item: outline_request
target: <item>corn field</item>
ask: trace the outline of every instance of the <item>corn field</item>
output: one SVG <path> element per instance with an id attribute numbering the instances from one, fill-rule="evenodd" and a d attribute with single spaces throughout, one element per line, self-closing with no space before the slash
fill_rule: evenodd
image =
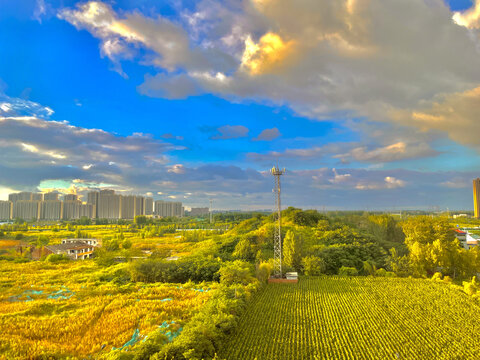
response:
<path id="1" fill-rule="evenodd" d="M 480 345 L 478 341 L 480 330 L 480 308 L 476 301 L 459 290 L 447 284 L 420 279 L 357 277 L 323 277 L 301 279 L 298 284 L 271 284 L 253 300 L 240 322 L 238 329 L 227 344 L 221 359 L 296 359 L 353 359 L 357 360 L 390 359 L 480 359 Z"/>

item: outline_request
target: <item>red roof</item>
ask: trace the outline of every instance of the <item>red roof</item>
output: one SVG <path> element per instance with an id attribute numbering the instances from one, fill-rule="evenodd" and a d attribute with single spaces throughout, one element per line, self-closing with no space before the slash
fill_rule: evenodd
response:
<path id="1" fill-rule="evenodd" d="M 455 229 L 455 232 L 461 235 L 466 235 L 466 232 L 463 231 L 458 229 Z"/>

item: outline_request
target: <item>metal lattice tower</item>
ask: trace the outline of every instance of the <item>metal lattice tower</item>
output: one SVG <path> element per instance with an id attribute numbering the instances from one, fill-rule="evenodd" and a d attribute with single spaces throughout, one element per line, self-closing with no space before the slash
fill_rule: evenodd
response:
<path id="1" fill-rule="evenodd" d="M 281 186 L 280 177 L 285 173 L 285 169 L 281 170 L 276 166 L 271 169 L 271 173 L 275 178 L 275 186 L 273 190 L 275 197 L 275 210 L 277 213 L 277 225 L 275 226 L 274 239 L 274 263 L 273 276 L 277 278 L 282 278 L 282 249 L 281 226 Z"/>

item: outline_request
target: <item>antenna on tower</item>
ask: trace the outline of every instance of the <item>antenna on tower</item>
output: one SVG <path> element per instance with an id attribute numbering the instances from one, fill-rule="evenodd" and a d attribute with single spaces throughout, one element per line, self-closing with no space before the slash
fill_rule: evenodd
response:
<path id="1" fill-rule="evenodd" d="M 210 224 L 214 223 L 213 222 L 213 212 L 212 214 L 213 206 L 213 201 L 212 199 L 208 200 L 210 201 L 210 205 L 209 216 Z"/>
<path id="2" fill-rule="evenodd" d="M 279 170 L 278 165 L 271 169 L 271 172 L 275 179 L 275 186 L 273 190 L 275 194 L 275 210 L 277 213 L 277 226 L 275 226 L 274 241 L 274 270 L 273 268 L 275 278 L 282 278 L 282 249 L 281 226 L 281 185 L 280 178 L 285 172 L 285 167 L 283 170 Z"/>

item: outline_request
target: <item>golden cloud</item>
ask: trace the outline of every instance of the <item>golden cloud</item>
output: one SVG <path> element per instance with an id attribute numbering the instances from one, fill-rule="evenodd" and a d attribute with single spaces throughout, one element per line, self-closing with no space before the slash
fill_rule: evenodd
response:
<path id="1" fill-rule="evenodd" d="M 480 0 L 475 0 L 475 5 L 471 8 L 463 12 L 455 12 L 452 18 L 456 24 L 472 29 L 473 28 L 477 29 L 480 28 Z"/>
<path id="2" fill-rule="evenodd" d="M 423 131 L 438 130 L 447 133 L 451 139 L 462 144 L 480 146 L 480 139 L 478 135 L 480 132 L 480 124 L 478 120 L 478 115 L 480 111 L 480 86 L 473 89 L 461 92 L 446 94 L 437 97 L 436 101 L 432 101 L 424 105 L 421 109 L 409 110 L 401 110 L 397 109 L 390 111 L 389 116 L 391 119 L 404 125 L 415 126 Z"/>
<path id="3" fill-rule="evenodd" d="M 294 54 L 295 41 L 285 41 L 277 34 L 270 32 L 261 37 L 258 43 L 255 43 L 249 36 L 245 42 L 245 49 L 242 58 L 241 66 L 253 75 L 257 75 L 274 72 L 279 68 L 283 67 L 291 62 Z"/>

